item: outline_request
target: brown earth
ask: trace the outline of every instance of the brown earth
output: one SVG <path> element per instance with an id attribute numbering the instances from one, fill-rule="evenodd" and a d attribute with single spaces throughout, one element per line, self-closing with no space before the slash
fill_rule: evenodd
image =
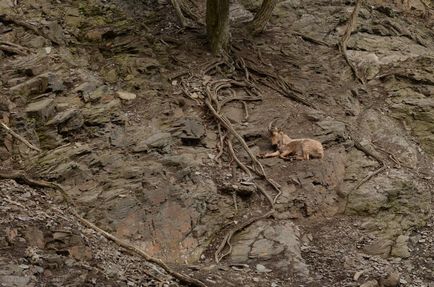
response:
<path id="1" fill-rule="evenodd" d="M 4 131 L 0 131 L 1 174 L 10 174 L 12 169 L 25 171 L 31 177 L 62 184 L 83 217 L 116 236 L 169 263 L 173 269 L 201 280 L 209 286 L 434 286 L 433 214 L 434 94 L 434 17 L 428 1 L 365 1 L 360 11 L 357 24 L 348 42 L 348 56 L 365 82 L 356 81 L 338 46 L 355 1 L 280 1 L 264 34 L 251 37 L 244 28 L 261 1 L 245 0 L 231 3 L 233 49 L 227 57 L 215 58 L 208 53 L 203 22 L 205 9 L 200 1 L 190 2 L 193 28 L 183 29 L 179 25 L 169 1 L 50 1 L 46 0 L 18 1 L 0 0 L 0 120 L 41 149 L 40 153 L 31 149 Z M 159 267 L 131 254 L 78 222 L 55 190 L 30 187 L 19 181 L 1 180 L 0 283 L 7 286 L 177 286 L 181 284 Z M 266 128 L 272 120 L 292 138 L 310 137 L 321 141 L 325 148 L 325 159 L 304 161 L 276 159 L 260 159 L 269 178 L 279 184 L 282 194 L 276 198 L 274 216 L 253 223 L 233 236 L 231 253 L 216 264 L 213 255 L 229 230 L 269 210 L 269 204 L 258 187 L 275 199 L 276 191 L 261 177 L 250 178 L 236 163 L 225 145 L 222 156 L 216 159 L 220 146 L 220 135 L 216 119 L 205 105 L 206 88 L 224 83 L 216 99 L 222 102 L 235 95 L 244 98 L 226 103 L 221 110 L 255 155 L 272 149 Z M 249 167 L 254 165 L 238 141 L 228 135 L 238 158 Z"/>

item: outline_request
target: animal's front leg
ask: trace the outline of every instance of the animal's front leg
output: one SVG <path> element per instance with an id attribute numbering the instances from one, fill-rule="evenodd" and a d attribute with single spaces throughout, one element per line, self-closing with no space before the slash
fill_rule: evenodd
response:
<path id="1" fill-rule="evenodd" d="M 260 156 L 263 158 L 276 157 L 280 155 L 280 151 L 274 151 L 276 152 L 268 153 L 267 153 L 263 155 Z"/>
<path id="2" fill-rule="evenodd" d="M 285 151 L 283 152 L 278 156 L 283 159 L 288 159 L 288 156 L 292 153 L 289 151 Z"/>

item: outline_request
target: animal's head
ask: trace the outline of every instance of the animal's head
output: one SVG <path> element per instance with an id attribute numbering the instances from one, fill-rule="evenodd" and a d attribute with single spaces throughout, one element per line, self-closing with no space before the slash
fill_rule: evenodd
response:
<path id="1" fill-rule="evenodd" d="M 272 145 L 274 146 L 280 144 L 282 141 L 283 136 L 283 132 L 278 128 L 276 127 L 272 127 L 273 123 L 276 120 L 274 120 L 269 124 L 268 129 L 271 139 Z"/>

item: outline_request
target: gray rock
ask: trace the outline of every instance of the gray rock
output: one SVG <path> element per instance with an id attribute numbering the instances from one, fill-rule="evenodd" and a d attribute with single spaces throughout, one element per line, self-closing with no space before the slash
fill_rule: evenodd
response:
<path id="1" fill-rule="evenodd" d="M 80 129 L 84 124 L 84 119 L 82 114 L 80 110 L 79 112 L 72 117 L 70 119 L 63 123 L 59 124 L 59 132 L 62 133 L 66 133 L 71 131 Z"/>
<path id="2" fill-rule="evenodd" d="M 48 89 L 52 91 L 53 92 L 60 92 L 64 90 L 65 88 L 63 81 L 59 75 L 54 73 L 48 73 Z"/>
<path id="3" fill-rule="evenodd" d="M 8 275 L 2 275 L 4 276 L 0 276 L 0 281 L 2 286 L 13 287 L 28 287 L 35 286 L 33 285 L 35 284 L 30 282 L 31 278 L 28 276 Z"/>
<path id="4" fill-rule="evenodd" d="M 88 94 L 88 99 L 92 102 L 97 102 L 105 95 L 109 93 L 109 87 L 105 85 L 102 85 L 95 90 L 89 93 Z"/>
<path id="5" fill-rule="evenodd" d="M 54 113 L 54 109 L 53 100 L 54 99 L 48 98 L 32 103 L 31 103 L 27 106 L 25 110 L 26 112 L 29 116 L 44 120 L 49 118 Z"/>
<path id="6" fill-rule="evenodd" d="M 381 286 L 388 287 L 395 287 L 399 286 L 401 276 L 399 272 L 394 270 L 389 270 L 389 271 L 386 277 L 381 279 L 380 278 L 380 282 Z"/>
<path id="7" fill-rule="evenodd" d="M 95 105 L 87 107 L 82 110 L 85 124 L 90 125 L 99 125 L 104 124 L 110 122 L 123 124 L 125 121 L 125 117 L 119 109 L 120 105 L 120 100 L 113 100 L 107 103 Z"/>
<path id="8" fill-rule="evenodd" d="M 268 259 L 272 258 L 272 256 L 276 255 L 284 251 L 284 247 L 285 246 L 276 244 L 276 247 L 273 241 L 266 239 L 260 239 L 254 242 L 249 255 L 250 258 L 255 258 Z"/>
<path id="9" fill-rule="evenodd" d="M 28 42 L 28 46 L 32 47 L 33 48 L 42 48 L 50 45 L 51 44 L 50 41 L 45 38 L 41 36 L 35 36 Z"/>
<path id="10" fill-rule="evenodd" d="M 336 139 L 339 138 L 345 138 L 346 136 L 346 127 L 344 123 L 339 121 L 337 121 L 329 118 L 324 120 L 317 122 L 317 125 L 321 127 L 323 129 L 325 134 L 333 134 Z"/>
<path id="11" fill-rule="evenodd" d="M 364 252 L 371 255 L 379 255 L 383 257 L 387 257 L 390 253 L 391 248 L 393 244 L 393 241 L 388 239 L 378 239 L 363 248 Z"/>
<path id="12" fill-rule="evenodd" d="M 403 258 L 407 258 L 410 257 L 410 253 L 408 245 L 409 236 L 401 235 L 397 237 L 395 244 L 392 248 L 391 253 L 392 256 Z"/>
<path id="13" fill-rule="evenodd" d="M 44 33 L 47 37 L 48 38 L 55 43 L 61 45 L 65 44 L 65 38 L 62 27 L 55 21 L 50 21 L 52 22 L 45 22 L 45 24 L 43 28 Z"/>
<path id="14" fill-rule="evenodd" d="M 78 110 L 74 108 L 70 108 L 70 109 L 63 111 L 59 113 L 45 124 L 46 125 L 57 125 L 63 123 L 73 117 L 77 115 L 79 112 Z"/>
<path id="15" fill-rule="evenodd" d="M 15 86 L 10 88 L 10 90 L 13 94 L 17 95 L 21 95 L 25 97 L 29 96 L 30 95 L 38 95 L 43 93 L 47 91 L 48 85 L 48 73 L 41 75 L 32 78 L 26 81 Z"/>
<path id="16" fill-rule="evenodd" d="M 195 117 L 186 117 L 179 120 L 174 124 L 172 129 L 173 135 L 179 137 L 183 143 L 183 144 L 188 145 L 197 145 L 202 139 L 205 135 L 206 131 L 200 119 Z"/>
<path id="17" fill-rule="evenodd" d="M 268 273 L 272 271 L 272 270 L 267 268 L 263 265 L 261 264 L 257 264 L 256 267 L 256 271 L 259 273 Z"/>
<path id="18" fill-rule="evenodd" d="M 89 82 L 85 82 L 81 84 L 75 88 L 73 90 L 74 93 L 79 93 L 84 94 L 93 92 L 97 87 L 100 83 L 96 81 L 93 81 Z"/>
<path id="19" fill-rule="evenodd" d="M 137 143 L 135 147 L 133 149 L 134 152 L 147 152 L 153 149 L 156 149 L 163 152 L 168 152 L 172 143 L 172 137 L 170 133 L 160 132 L 155 134 L 154 134 L 148 138 L 143 141 Z"/>
<path id="20" fill-rule="evenodd" d="M 109 141 L 110 139 L 110 144 L 117 147 L 123 147 L 128 145 L 128 141 L 124 128 L 120 126 L 116 126 L 111 130 Z"/>
<path id="21" fill-rule="evenodd" d="M 175 155 L 171 155 L 165 156 L 162 162 L 164 165 L 168 166 L 184 168 L 191 167 L 196 167 L 198 166 L 203 162 L 193 154 L 183 153 L 185 154 Z"/>
<path id="22" fill-rule="evenodd" d="M 134 100 L 137 96 L 136 94 L 128 92 L 122 91 L 117 91 L 116 94 L 120 99 L 129 101 L 130 100 Z"/>
<path id="23" fill-rule="evenodd" d="M 279 254 L 278 259 L 270 264 L 277 270 L 288 271 L 288 267 L 294 272 L 301 275 L 307 275 L 309 271 L 301 255 L 299 232 L 294 224 L 286 221 L 281 221 L 270 225 L 267 221 L 261 221 L 253 224 L 245 230 L 234 236 L 233 243 L 233 251 L 231 255 L 231 259 L 237 262 L 247 262 L 252 259 L 257 260 L 265 260 L 269 259 L 275 255 Z"/>

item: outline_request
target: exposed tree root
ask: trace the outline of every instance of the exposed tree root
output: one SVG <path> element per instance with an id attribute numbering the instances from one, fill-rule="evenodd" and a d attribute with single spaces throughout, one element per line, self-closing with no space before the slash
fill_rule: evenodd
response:
<path id="1" fill-rule="evenodd" d="M 252 179 L 253 177 L 250 171 L 237 157 L 232 145 L 231 140 L 226 140 L 227 145 L 231 155 L 240 168 L 249 176 L 249 179 Z"/>
<path id="2" fill-rule="evenodd" d="M 35 180 L 28 176 L 22 171 L 13 171 L 8 173 L 2 172 L 0 174 L 0 178 L 5 179 L 13 179 L 18 181 L 22 181 L 32 187 L 43 187 L 56 189 L 61 192 L 66 202 L 70 206 L 69 210 L 74 217 L 84 225 L 92 229 L 106 238 L 112 241 L 121 247 L 124 248 L 130 252 L 143 258 L 147 261 L 159 266 L 172 276 L 181 282 L 189 286 L 206 287 L 204 283 L 194 278 L 175 271 L 160 259 L 153 257 L 137 247 L 105 231 L 79 215 L 75 208 L 75 204 L 71 198 L 68 195 L 64 188 L 59 184 L 50 182 L 43 180 Z"/>
<path id="3" fill-rule="evenodd" d="M 359 141 L 355 140 L 354 142 L 354 146 L 359 150 L 365 153 L 366 155 L 371 157 L 378 161 L 380 164 L 384 166 L 385 164 L 383 160 L 378 156 L 373 153 L 364 147 Z"/>
<path id="4" fill-rule="evenodd" d="M 358 141 L 354 141 L 354 147 L 363 152 L 368 156 L 369 156 L 375 159 L 380 165 L 378 169 L 372 173 L 368 175 L 358 182 L 348 193 L 346 197 L 345 207 L 344 208 L 344 213 L 347 209 L 348 203 L 350 195 L 359 188 L 373 177 L 380 173 L 388 168 L 388 167 L 382 158 L 381 158 L 366 148 Z"/>
<path id="5" fill-rule="evenodd" d="M 298 89 L 281 77 L 273 72 L 267 70 L 259 67 L 255 64 L 253 60 L 246 58 L 244 59 L 242 56 L 238 55 L 240 53 L 233 49 L 234 53 L 238 59 L 237 61 L 245 67 L 247 71 L 251 71 L 265 78 L 263 78 L 258 80 L 258 81 L 281 94 L 286 97 L 294 101 L 310 107 L 315 109 L 315 106 L 307 100 L 299 96 L 300 95 L 305 96 L 303 91 Z M 251 77 L 250 72 L 249 75 Z"/>
<path id="6" fill-rule="evenodd" d="M 331 47 L 332 45 L 321 40 L 316 39 L 310 36 L 297 32 L 294 32 L 294 31 L 290 33 L 292 34 L 300 37 L 304 40 L 310 42 L 314 44 L 321 45 L 328 47 Z"/>
<path id="7" fill-rule="evenodd" d="M 218 91 L 224 88 L 229 88 L 233 85 L 244 87 L 250 86 L 248 83 L 241 82 L 227 79 L 211 82 L 206 87 L 207 98 L 204 102 L 213 115 L 224 128 L 234 137 L 235 137 L 249 156 L 253 164 L 251 170 L 269 183 L 277 191 L 277 195 L 273 200 L 264 189 L 255 184 L 260 192 L 266 197 L 270 204 L 270 210 L 266 213 L 260 216 L 252 218 L 239 225 L 234 227 L 228 232 L 215 252 L 215 259 L 217 263 L 223 258 L 231 253 L 232 247 L 230 240 L 234 234 L 258 220 L 269 217 L 270 215 L 274 213 L 274 204 L 281 193 L 280 187 L 272 180 L 268 178 L 262 165 L 251 151 L 244 139 L 241 136 L 234 128 L 227 118 L 220 113 L 222 106 L 230 101 L 228 100 L 222 103 L 217 98 Z M 233 148 L 231 140 L 227 140 L 226 143 L 230 153 L 238 165 L 249 177 L 252 181 L 252 175 L 247 166 L 238 159 Z M 229 250 L 222 254 L 221 253 L 227 244 Z M 232 93 L 233 96 L 228 99 L 232 100 L 238 99 L 234 93 Z M 255 98 L 257 101 L 259 98 Z"/>
<path id="8" fill-rule="evenodd" d="M 350 195 L 373 177 L 380 173 L 386 169 L 387 169 L 387 166 L 383 165 L 376 170 L 372 173 L 368 175 L 358 182 L 358 184 L 350 191 L 348 193 L 346 197 L 346 200 L 344 210 L 343 212 L 345 213 L 347 209 Z"/>
<path id="9" fill-rule="evenodd" d="M 230 241 L 234 234 L 235 234 L 239 231 L 247 227 L 257 221 L 270 217 L 275 212 L 274 209 L 273 209 L 259 216 L 253 217 L 246 221 L 232 228 L 226 235 L 221 243 L 217 249 L 215 253 L 215 260 L 217 263 L 221 261 L 224 257 L 230 254 L 232 250 L 232 246 L 230 243 Z M 228 244 L 229 248 L 228 251 L 222 254 L 221 253 L 224 249 Z"/>
<path id="10" fill-rule="evenodd" d="M 0 122 L 0 125 L 9 133 L 14 137 L 21 141 L 22 142 L 28 147 L 31 149 L 35 150 L 39 152 L 41 152 L 41 150 L 37 147 L 36 147 L 29 142 L 23 137 L 16 133 L 12 130 L 5 124 L 2 122 Z"/>
<path id="11" fill-rule="evenodd" d="M 370 180 L 371 178 L 385 170 L 388 167 L 383 165 L 375 171 L 364 178 L 354 187 L 352 191 L 354 191 L 356 190 L 366 182 Z"/>
<path id="12" fill-rule="evenodd" d="M 339 41 L 339 46 L 342 54 L 345 59 L 345 60 L 351 69 L 355 77 L 364 85 L 365 85 L 365 81 L 364 80 L 359 74 L 354 64 L 349 60 L 347 52 L 347 44 L 352 32 L 355 27 L 357 22 L 357 18 L 360 8 L 362 4 L 363 0 L 356 0 L 356 4 L 352 13 L 348 21 L 348 23 L 344 34 L 342 37 L 340 43 Z"/>
<path id="13" fill-rule="evenodd" d="M 70 212 L 83 224 L 94 230 L 108 239 L 114 242 L 118 245 L 126 249 L 134 254 L 138 255 L 142 257 L 147 261 L 155 264 L 159 266 L 165 270 L 169 274 L 181 282 L 190 286 L 206 287 L 206 285 L 202 282 L 189 276 L 176 272 L 165 263 L 161 260 L 151 256 L 146 253 L 142 250 L 125 241 L 122 240 L 103 230 L 92 223 L 88 221 L 82 217 L 74 210 Z"/>

